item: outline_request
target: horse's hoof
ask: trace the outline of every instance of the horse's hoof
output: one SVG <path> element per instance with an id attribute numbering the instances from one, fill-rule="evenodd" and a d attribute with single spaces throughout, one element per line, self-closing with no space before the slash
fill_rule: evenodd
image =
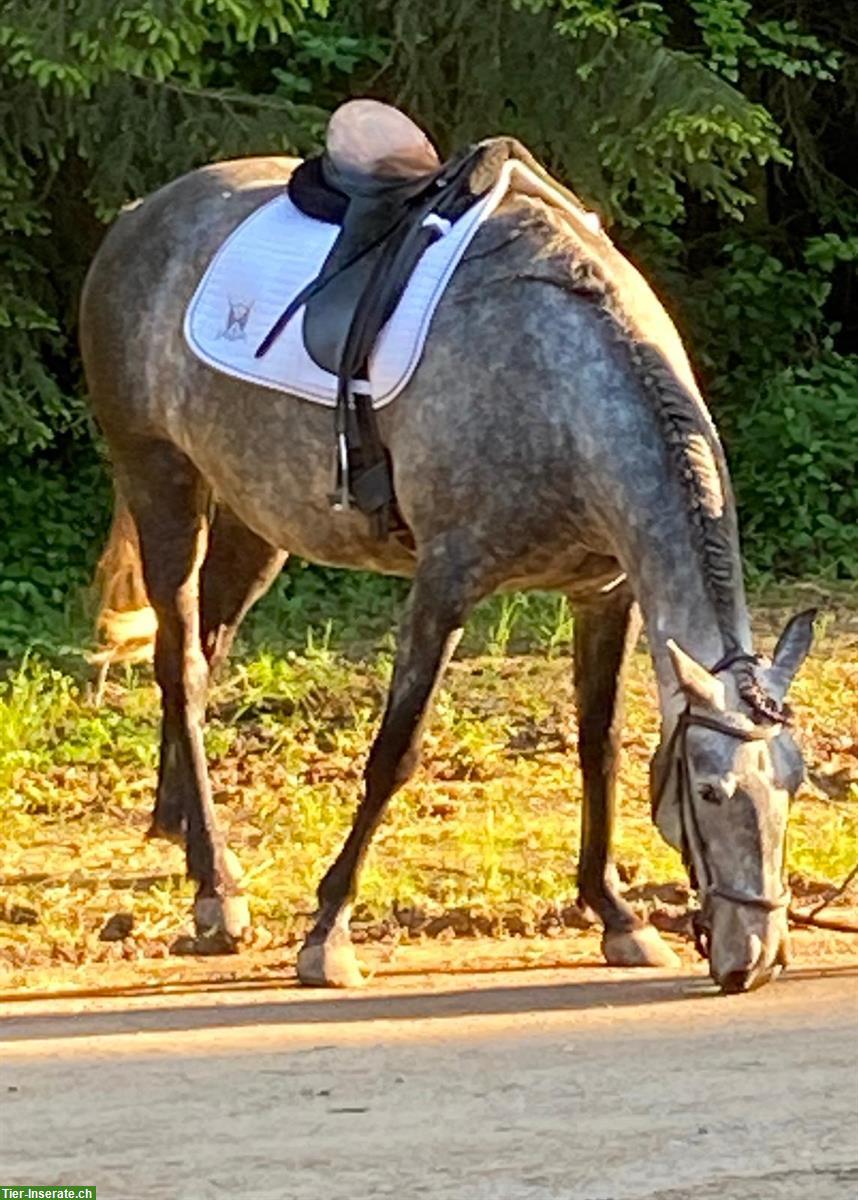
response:
<path id="1" fill-rule="evenodd" d="M 605 931 L 602 940 L 602 950 L 606 962 L 612 966 L 675 967 L 680 965 L 680 959 L 672 949 L 664 942 L 655 928 L 649 924 L 639 928 L 625 931 Z"/>
<path id="2" fill-rule="evenodd" d="M 211 929 L 195 936 L 184 935 L 177 938 L 171 947 L 171 953 L 181 956 L 198 956 L 207 957 L 224 956 L 238 954 L 240 949 L 238 940 L 221 929 Z"/>
<path id="3" fill-rule="evenodd" d="M 243 895 L 231 895 L 226 897 L 210 896 L 197 897 L 194 904 L 194 923 L 198 935 L 205 937 L 218 933 L 226 934 L 230 938 L 238 940 L 250 926 L 250 918 L 247 900 Z"/>
<path id="4" fill-rule="evenodd" d="M 326 942 L 304 945 L 299 952 L 296 965 L 299 982 L 306 986 L 346 988 L 360 987 L 364 982 L 351 942 L 340 940 L 336 943 Z"/>

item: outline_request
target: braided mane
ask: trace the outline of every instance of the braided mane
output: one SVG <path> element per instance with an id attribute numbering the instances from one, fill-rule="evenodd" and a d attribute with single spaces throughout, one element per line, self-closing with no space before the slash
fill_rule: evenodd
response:
<path id="1" fill-rule="evenodd" d="M 735 593 L 734 548 L 730 525 L 732 500 L 720 445 L 714 432 L 705 426 L 698 408 L 657 348 L 647 343 L 629 341 L 628 346 L 633 364 L 662 429 L 669 453 L 686 495 L 687 510 L 695 541 L 702 557 L 705 583 L 727 644 L 734 640 Z"/>

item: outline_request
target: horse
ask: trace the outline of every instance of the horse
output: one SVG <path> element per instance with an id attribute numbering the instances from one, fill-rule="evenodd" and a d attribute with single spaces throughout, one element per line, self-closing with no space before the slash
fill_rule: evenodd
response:
<path id="1" fill-rule="evenodd" d="M 283 191 L 298 163 L 293 158 L 255 157 L 208 165 L 181 177 L 120 214 L 95 255 L 81 296 L 80 337 L 91 409 L 107 443 L 119 498 L 107 556 L 141 575 L 157 622 L 155 672 L 162 699 L 160 759 L 151 833 L 184 843 L 197 931 L 235 947 L 250 924 L 239 867 L 217 826 L 204 753 L 203 729 L 208 679 L 228 653 L 241 620 L 292 554 L 319 564 L 406 576 L 410 581 L 386 708 L 368 758 L 353 827 L 317 889 L 318 908 L 297 960 L 298 979 L 307 985 L 352 986 L 362 981 L 348 929 L 362 864 L 388 802 L 416 769 L 427 711 L 471 609 L 493 592 L 539 588 L 566 593 L 574 613 L 574 681 L 584 799 L 577 894 L 602 924 L 602 952 L 608 964 L 655 966 L 677 963 L 676 956 L 622 897 L 611 850 L 622 723 L 622 684 L 630 653 L 644 625 L 657 680 L 662 735 L 651 765 L 652 816 L 665 840 L 680 850 L 699 898 L 698 939 L 712 978 L 726 992 L 743 992 L 775 978 L 788 957 L 784 853 L 789 799 L 802 780 L 802 757 L 790 731 L 786 692 L 812 644 L 813 613 L 800 613 L 787 623 L 770 661 L 754 653 L 742 574 L 736 510 L 724 453 L 679 335 L 653 290 L 604 232 L 533 195 L 511 192 L 470 243 L 435 312 L 420 363 L 403 393 L 376 415 L 406 536 L 381 537 L 355 507 L 338 512 L 330 503 L 331 412 L 298 397 L 222 374 L 192 354 L 182 335 L 183 316 L 206 263 L 239 223 Z"/>

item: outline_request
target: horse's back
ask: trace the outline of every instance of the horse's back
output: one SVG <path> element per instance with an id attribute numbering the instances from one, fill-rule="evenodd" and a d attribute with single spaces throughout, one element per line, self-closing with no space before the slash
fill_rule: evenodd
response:
<path id="1" fill-rule="evenodd" d="M 92 264 L 87 281 L 100 272 L 102 260 L 121 242 L 123 250 L 127 249 L 129 239 L 136 239 L 148 231 L 170 232 L 170 228 L 184 240 L 192 227 L 229 220 L 230 215 L 235 219 L 253 208 L 267 189 L 278 189 L 286 183 L 300 160 L 294 158 L 271 156 L 242 158 L 207 164 L 170 181 L 141 199 L 134 200 L 125 205 L 111 226 Z"/>

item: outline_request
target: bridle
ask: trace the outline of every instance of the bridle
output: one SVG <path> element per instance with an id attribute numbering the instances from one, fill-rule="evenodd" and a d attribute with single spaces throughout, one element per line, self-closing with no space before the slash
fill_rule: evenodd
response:
<path id="1" fill-rule="evenodd" d="M 702 893 L 703 901 L 701 909 L 693 914 L 692 920 L 696 947 L 703 958 L 708 958 L 712 899 L 719 898 L 738 905 L 768 912 L 780 911 L 789 905 L 791 893 L 783 883 L 780 895 L 775 898 L 730 888 L 720 883 L 712 865 L 693 801 L 693 791 L 687 751 L 688 730 L 695 727 L 709 729 L 743 742 L 769 740 L 769 731 L 759 726 L 743 729 L 704 714 L 693 712 L 689 701 L 678 717 L 665 750 L 666 766 L 652 802 L 652 817 L 656 823 L 667 786 L 676 770 L 677 778 L 682 857 L 694 889 Z M 736 652 L 724 657 L 709 671 L 716 675 L 741 661 L 756 663 L 758 657 L 742 652 Z M 700 867 L 699 871 L 694 852 L 696 846 Z"/>

